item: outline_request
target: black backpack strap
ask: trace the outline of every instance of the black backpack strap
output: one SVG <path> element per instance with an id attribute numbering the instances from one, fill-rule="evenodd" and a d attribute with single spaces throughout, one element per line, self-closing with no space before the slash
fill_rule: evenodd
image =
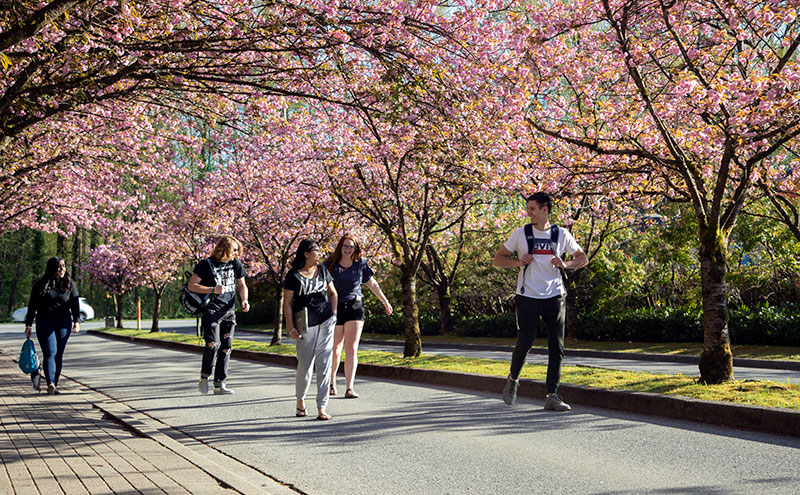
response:
<path id="1" fill-rule="evenodd" d="M 531 223 L 524 225 L 524 234 L 526 239 L 527 245 L 527 253 L 532 254 L 534 250 L 535 246 L 535 240 L 533 232 L 533 227 Z M 520 287 L 520 293 L 524 295 L 524 285 L 526 272 L 529 265 L 525 265 L 523 268 L 522 279 Z"/>
<path id="2" fill-rule="evenodd" d="M 550 237 L 551 250 L 553 251 L 553 255 L 557 257 L 562 257 L 558 251 L 559 226 L 552 224 L 551 227 L 551 239 Z M 564 279 L 568 278 L 566 271 L 562 268 L 558 268 L 560 273 Z"/>
<path id="3" fill-rule="evenodd" d="M 558 249 L 559 227 L 553 224 L 550 229 L 551 231 L 550 242 L 552 251 L 554 256 L 559 257 Z"/>

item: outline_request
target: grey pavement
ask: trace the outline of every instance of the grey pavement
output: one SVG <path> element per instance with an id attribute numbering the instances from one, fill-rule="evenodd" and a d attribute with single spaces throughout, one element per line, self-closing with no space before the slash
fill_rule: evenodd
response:
<path id="1" fill-rule="evenodd" d="M 217 459 L 221 455 L 184 435 L 181 442 L 159 432 L 160 424 L 65 377 L 60 380 L 61 396 L 35 392 L 27 375 L 21 372 L 12 357 L 20 350 L 2 345 L 0 349 L 0 380 L 3 392 L 0 396 L 0 494 L 32 494 L 52 495 L 63 494 L 179 494 L 292 493 L 271 479 L 236 462 L 227 461 L 227 471 Z M 231 471 L 251 474 L 251 480 L 247 481 Z M 124 418 L 126 423 L 112 420 L 112 416 Z M 213 465 L 207 466 L 210 459 L 218 461 Z"/>
<path id="2" fill-rule="evenodd" d="M 507 406 L 494 394 L 373 379 L 357 378 L 361 399 L 332 398 L 328 408 L 334 418 L 327 422 L 294 418 L 294 369 L 233 358 L 229 386 L 237 392 L 231 396 L 200 395 L 196 388 L 200 364 L 199 354 L 138 345 L 80 334 L 69 341 L 63 373 L 81 384 L 142 415 L 301 492 L 315 494 L 407 493 L 412 494 L 472 493 L 623 494 L 657 493 L 724 494 L 796 494 L 800 479 L 796 464 L 800 447 L 800 438 L 751 432 L 581 406 L 566 414 L 543 411 L 541 400 L 522 398 L 513 406 Z M 0 344 L 20 346 L 19 332 L 0 327 Z"/>
<path id="3" fill-rule="evenodd" d="M 614 357 L 588 357 L 571 354 L 568 349 L 563 365 L 573 365 L 634 371 L 643 371 L 660 374 L 699 376 L 698 364 L 654 360 L 657 358 L 637 360 L 630 359 L 626 356 Z M 800 383 L 800 369 L 774 369 L 739 366 L 734 366 L 734 374 L 737 380 L 767 380 L 782 383 Z M 456 346 L 449 348 L 443 345 L 426 345 L 423 337 L 423 352 L 427 354 L 448 355 L 511 361 L 511 350 L 492 350 L 472 349 L 468 346 Z M 162 322 L 163 331 L 191 334 L 195 333 L 194 320 L 166 320 Z M 403 343 L 396 343 L 384 342 L 378 343 L 362 342 L 359 348 L 365 350 L 402 352 Z M 236 339 L 271 342 L 271 333 L 253 332 L 237 329 Z M 527 359 L 527 363 L 547 364 L 547 354 L 531 352 Z M 102 324 L 95 322 L 89 322 L 87 328 L 101 328 Z M 135 328 L 135 322 L 125 321 L 126 328 Z M 150 321 L 146 321 L 142 323 L 144 329 L 150 329 Z M 285 343 L 293 344 L 293 340 L 285 338 Z M 536 344 L 542 344 L 541 338 Z M 606 353 L 611 355 L 623 353 Z"/>

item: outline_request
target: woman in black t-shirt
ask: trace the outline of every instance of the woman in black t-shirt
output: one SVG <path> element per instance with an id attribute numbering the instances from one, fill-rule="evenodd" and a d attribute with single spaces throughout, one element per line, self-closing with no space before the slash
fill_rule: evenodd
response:
<path id="1" fill-rule="evenodd" d="M 37 338 L 43 355 L 42 366 L 47 384 L 47 393 L 51 395 L 60 393 L 57 388 L 59 378 L 61 373 L 63 356 L 70 333 L 78 333 L 80 328 L 79 317 L 79 297 L 77 287 L 68 275 L 63 257 L 52 257 L 47 262 L 44 276 L 33 285 L 25 319 L 25 335 L 30 338 L 33 323 L 35 317 Z M 37 371 L 31 375 L 34 389 L 39 390 L 40 375 Z"/>
<path id="2" fill-rule="evenodd" d="M 201 369 L 201 376 L 198 387 L 200 392 L 206 395 L 209 391 L 208 379 L 214 370 L 214 394 L 220 395 L 234 393 L 226 385 L 234 332 L 236 323 L 235 314 L 235 296 L 238 291 L 241 301 L 242 311 L 248 312 L 250 308 L 248 300 L 248 290 L 245 280 L 246 272 L 239 258 L 242 253 L 241 243 L 232 236 L 221 236 L 210 256 L 196 265 L 188 285 L 190 291 L 200 294 L 211 294 L 211 298 L 201 314 L 201 326 L 206 344 L 203 355 Z M 216 365 L 213 364 L 216 355 Z"/>
<path id="3" fill-rule="evenodd" d="M 327 420 L 331 417 L 325 410 L 329 398 L 330 370 L 333 346 L 333 332 L 336 321 L 337 295 L 330 272 L 320 261 L 319 247 L 316 242 L 306 239 L 299 243 L 292 265 L 292 269 L 287 273 L 284 285 L 284 310 L 286 325 L 291 337 L 296 340 L 298 365 L 296 379 L 296 416 L 301 417 L 307 416 L 305 399 L 312 377 L 312 372 L 316 372 L 317 388 L 316 403 L 318 411 L 317 420 Z"/>

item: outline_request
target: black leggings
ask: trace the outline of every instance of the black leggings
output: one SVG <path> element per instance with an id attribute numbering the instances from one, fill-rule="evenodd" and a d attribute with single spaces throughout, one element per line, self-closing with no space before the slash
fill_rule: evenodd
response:
<path id="1" fill-rule="evenodd" d="M 560 382 L 561 368 L 564 352 L 565 296 L 558 296 L 546 299 L 537 299 L 516 295 L 515 299 L 518 334 L 517 342 L 513 352 L 510 373 L 512 378 L 517 379 L 525 362 L 526 357 L 532 346 L 537 334 L 540 316 L 544 322 L 547 330 L 549 356 L 546 382 L 548 393 L 556 393 Z"/>

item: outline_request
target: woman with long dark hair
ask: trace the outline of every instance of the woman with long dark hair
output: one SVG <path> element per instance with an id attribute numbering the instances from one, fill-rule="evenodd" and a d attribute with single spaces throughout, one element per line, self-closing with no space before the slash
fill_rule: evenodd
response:
<path id="1" fill-rule="evenodd" d="M 333 345 L 333 332 L 336 321 L 337 295 L 330 272 L 320 261 L 320 251 L 317 242 L 306 238 L 298 244 L 291 270 L 287 273 L 284 285 L 284 311 L 287 328 L 292 338 L 296 340 L 296 348 L 298 364 L 296 378 L 296 416 L 301 417 L 307 416 L 305 401 L 312 377 L 312 373 L 316 371 L 317 390 L 316 399 L 318 421 L 332 418 L 325 410 L 329 398 L 330 370 Z"/>
<path id="2" fill-rule="evenodd" d="M 71 332 L 78 333 L 80 328 L 79 317 L 79 297 L 77 287 L 68 275 L 64 259 L 59 257 L 52 257 L 47 262 L 44 276 L 33 285 L 25 319 L 25 335 L 30 338 L 34 318 L 36 322 L 36 332 L 43 358 L 42 366 L 47 385 L 47 391 L 49 395 L 59 394 L 57 387 L 62 368 L 62 362 L 65 348 Z M 34 372 L 31 378 L 35 389 L 39 391 L 41 374 Z"/>
<path id="3" fill-rule="evenodd" d="M 340 356 L 343 346 L 346 352 L 345 367 L 346 389 L 345 398 L 358 398 L 359 396 L 354 390 L 354 382 L 358 361 L 357 353 L 363 327 L 365 315 L 361 285 L 365 284 L 383 304 L 387 315 L 392 315 L 393 309 L 374 277 L 374 272 L 363 257 L 360 246 L 352 235 L 346 234 L 341 237 L 334 252 L 325 263 L 332 275 L 338 296 L 337 320 L 334 332 L 334 346 L 331 369 L 330 394 L 336 395 L 335 377 L 340 363 Z"/>

